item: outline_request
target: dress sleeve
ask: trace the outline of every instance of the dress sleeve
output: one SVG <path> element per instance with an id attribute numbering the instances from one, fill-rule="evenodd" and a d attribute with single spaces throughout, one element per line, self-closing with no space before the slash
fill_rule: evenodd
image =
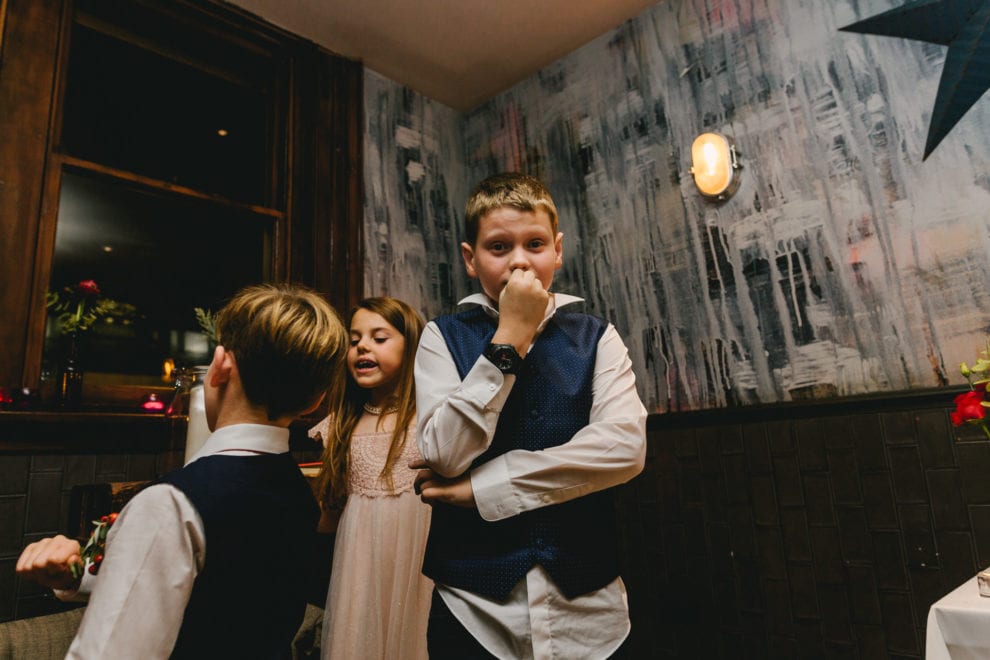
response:
<path id="1" fill-rule="evenodd" d="M 308 430 L 308 437 L 319 442 L 324 446 L 329 435 L 329 425 L 331 417 L 327 416 Z"/>

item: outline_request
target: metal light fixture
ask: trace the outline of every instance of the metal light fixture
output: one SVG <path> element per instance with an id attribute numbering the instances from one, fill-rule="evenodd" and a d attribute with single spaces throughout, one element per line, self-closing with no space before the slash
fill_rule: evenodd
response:
<path id="1" fill-rule="evenodd" d="M 703 133 L 696 138 L 692 145 L 692 166 L 690 170 L 699 191 L 707 198 L 719 201 L 727 200 L 738 188 L 740 181 L 737 170 L 741 169 L 734 145 L 730 139 L 718 133 Z"/>

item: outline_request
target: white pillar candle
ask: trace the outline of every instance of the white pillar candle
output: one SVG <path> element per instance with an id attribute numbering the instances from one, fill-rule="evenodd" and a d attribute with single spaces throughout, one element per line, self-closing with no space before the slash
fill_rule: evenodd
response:
<path id="1" fill-rule="evenodd" d="M 188 464 L 195 455 L 201 448 L 211 433 L 208 426 L 206 415 L 204 389 L 202 382 L 197 382 L 191 389 L 189 395 L 189 404 L 184 463 Z"/>

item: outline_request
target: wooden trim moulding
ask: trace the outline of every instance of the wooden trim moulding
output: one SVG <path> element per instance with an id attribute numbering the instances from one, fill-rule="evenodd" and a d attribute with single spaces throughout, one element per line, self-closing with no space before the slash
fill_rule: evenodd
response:
<path id="1" fill-rule="evenodd" d="M 192 198 L 211 202 L 227 207 L 234 208 L 277 219 L 284 217 L 284 213 L 276 209 L 258 205 L 239 202 L 218 194 L 214 194 L 121 170 L 76 157 L 61 154 L 59 158 L 64 165 L 81 172 L 92 172 L 111 177 L 118 180 L 136 184 L 148 189 L 176 194 Z"/>
<path id="2" fill-rule="evenodd" d="M 168 418 L 162 413 L 57 412 L 51 411 L 0 411 L 0 455 L 35 453 L 77 454 L 98 453 L 158 453 L 182 449 L 183 444 L 176 444 L 176 438 L 184 438 L 185 419 Z"/>
<path id="3" fill-rule="evenodd" d="M 890 412 L 911 409 L 949 409 L 954 407 L 953 397 L 970 389 L 965 386 L 923 389 L 804 401 L 799 401 L 687 411 L 656 412 L 649 415 L 647 423 L 648 431 L 683 429 L 795 419 Z"/>

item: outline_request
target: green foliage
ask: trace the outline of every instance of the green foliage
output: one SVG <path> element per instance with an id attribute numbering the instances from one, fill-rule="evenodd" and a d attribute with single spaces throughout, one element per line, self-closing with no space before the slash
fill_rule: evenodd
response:
<path id="1" fill-rule="evenodd" d="M 59 334 L 81 333 L 88 331 L 100 318 L 111 324 L 116 318 L 128 323 L 135 315 L 137 308 L 133 305 L 101 297 L 97 288 L 89 289 L 78 286 L 66 286 L 60 291 L 46 291 L 46 307 L 55 320 Z"/>
<path id="2" fill-rule="evenodd" d="M 971 366 L 966 363 L 960 363 L 960 371 L 967 380 L 972 389 L 979 389 L 986 390 L 987 383 L 990 383 L 990 341 L 984 350 L 980 352 L 977 362 Z M 989 403 L 984 407 L 990 407 Z"/>
<path id="3" fill-rule="evenodd" d="M 203 332 L 206 336 L 211 346 L 215 346 L 219 343 L 216 331 L 216 315 L 211 311 L 199 307 L 195 307 L 194 312 L 198 323 Z"/>

